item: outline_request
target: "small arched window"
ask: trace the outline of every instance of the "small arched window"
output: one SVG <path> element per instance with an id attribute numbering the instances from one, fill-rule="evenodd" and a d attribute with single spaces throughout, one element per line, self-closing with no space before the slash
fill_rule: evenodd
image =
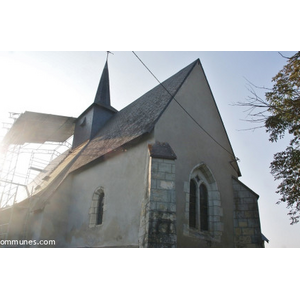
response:
<path id="1" fill-rule="evenodd" d="M 98 225 L 102 224 L 103 218 L 103 213 L 104 197 L 104 193 L 102 190 L 101 192 L 98 199 L 97 210 L 96 225 Z"/>
<path id="2" fill-rule="evenodd" d="M 96 226 L 97 225 L 101 225 L 103 222 L 104 203 L 104 199 L 105 195 L 103 187 L 100 187 L 96 189 L 93 195 L 91 206 L 89 212 L 89 227 L 91 228 Z"/>

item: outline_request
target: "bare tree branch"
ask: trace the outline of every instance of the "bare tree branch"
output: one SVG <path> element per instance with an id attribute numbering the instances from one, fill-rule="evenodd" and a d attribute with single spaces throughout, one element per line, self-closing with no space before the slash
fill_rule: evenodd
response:
<path id="1" fill-rule="evenodd" d="M 280 52 L 278 52 L 283 58 L 287 59 L 291 59 L 291 57 L 287 57 L 285 56 Z"/>

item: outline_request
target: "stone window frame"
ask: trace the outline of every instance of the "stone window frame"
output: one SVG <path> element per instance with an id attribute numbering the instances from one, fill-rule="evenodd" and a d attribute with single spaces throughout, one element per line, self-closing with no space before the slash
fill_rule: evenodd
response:
<path id="1" fill-rule="evenodd" d="M 185 201 L 185 221 L 183 231 L 184 235 L 192 237 L 211 241 L 215 241 L 219 242 L 223 231 L 223 209 L 221 203 L 221 199 L 216 180 L 208 166 L 203 162 L 196 165 L 192 170 L 189 176 L 189 181 L 184 183 Z M 197 183 L 197 199 L 199 199 L 199 188 L 202 183 L 206 186 L 208 195 L 208 230 L 200 230 L 200 226 L 199 221 L 195 228 L 189 226 L 190 222 L 189 223 L 190 191 L 190 184 L 191 180 Z M 200 220 L 199 215 L 200 212 L 198 208 L 196 219 Z"/>
<path id="2" fill-rule="evenodd" d="M 93 194 L 92 199 L 91 206 L 89 212 L 89 228 L 92 228 L 97 226 L 101 226 L 103 224 L 104 212 L 104 205 L 105 195 L 104 188 L 101 186 L 97 188 Z M 101 219 L 101 223 L 98 223 L 99 219 L 99 213 L 103 214 L 102 215 Z M 101 195 L 103 195 L 102 199 L 101 200 Z M 101 209 L 99 212 L 99 208 Z M 102 209 L 101 207 L 102 205 Z"/>

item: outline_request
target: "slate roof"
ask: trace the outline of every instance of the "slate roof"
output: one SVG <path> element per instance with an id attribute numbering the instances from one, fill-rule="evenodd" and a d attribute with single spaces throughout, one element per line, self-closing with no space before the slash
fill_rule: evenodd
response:
<path id="1" fill-rule="evenodd" d="M 82 144 L 75 149 L 70 151 L 69 155 L 65 156 L 62 160 L 59 161 L 57 166 L 49 172 L 45 174 L 47 178 L 39 184 L 39 188 L 35 190 L 33 195 L 31 196 L 31 200 L 33 204 L 31 208 L 32 211 L 36 211 L 42 209 L 43 209 L 49 198 L 53 193 L 60 185 L 69 173 L 70 168 L 84 147 L 87 143 L 87 141 Z"/>
<path id="2" fill-rule="evenodd" d="M 151 157 L 154 158 L 166 159 L 173 160 L 177 159 L 177 157 L 174 151 L 169 144 L 169 143 L 164 142 L 162 143 L 157 141 L 153 144 L 149 144 L 148 147 L 150 154 Z"/>
<path id="3" fill-rule="evenodd" d="M 201 62 L 198 59 L 162 83 L 162 85 L 158 85 L 129 105 L 117 113 L 104 125 L 93 139 L 89 143 L 79 156 L 71 168 L 70 172 L 82 167 L 108 153 L 137 138 L 146 133 L 150 133 L 154 127 L 157 121 L 177 92 L 196 64 Z"/>
<path id="4" fill-rule="evenodd" d="M 94 102 L 95 103 L 110 107 L 111 103 L 110 102 L 110 90 L 109 79 L 108 62 L 106 61 L 98 87 Z"/>

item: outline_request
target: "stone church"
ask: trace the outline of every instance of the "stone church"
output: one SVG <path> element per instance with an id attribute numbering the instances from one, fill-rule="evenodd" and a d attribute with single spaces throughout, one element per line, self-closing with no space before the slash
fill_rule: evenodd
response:
<path id="1" fill-rule="evenodd" d="M 215 101 L 199 59 L 198 59 L 152 89 L 120 111 L 113 108 L 110 96 L 108 63 L 106 61 L 94 101 L 75 121 L 73 144 L 70 151 L 45 170 L 43 181 L 30 197 L 23 201 L 14 205 L 14 212 L 10 223 L 8 239 L 55 240 L 55 247 L 264 247 L 264 237 L 261 232 L 258 205 L 258 195 L 239 180 L 241 173 Z M 1 209 L 0 214 L 0 223 L 7 219 L 9 209 Z M 26 236 L 22 235 L 26 225 Z"/>

